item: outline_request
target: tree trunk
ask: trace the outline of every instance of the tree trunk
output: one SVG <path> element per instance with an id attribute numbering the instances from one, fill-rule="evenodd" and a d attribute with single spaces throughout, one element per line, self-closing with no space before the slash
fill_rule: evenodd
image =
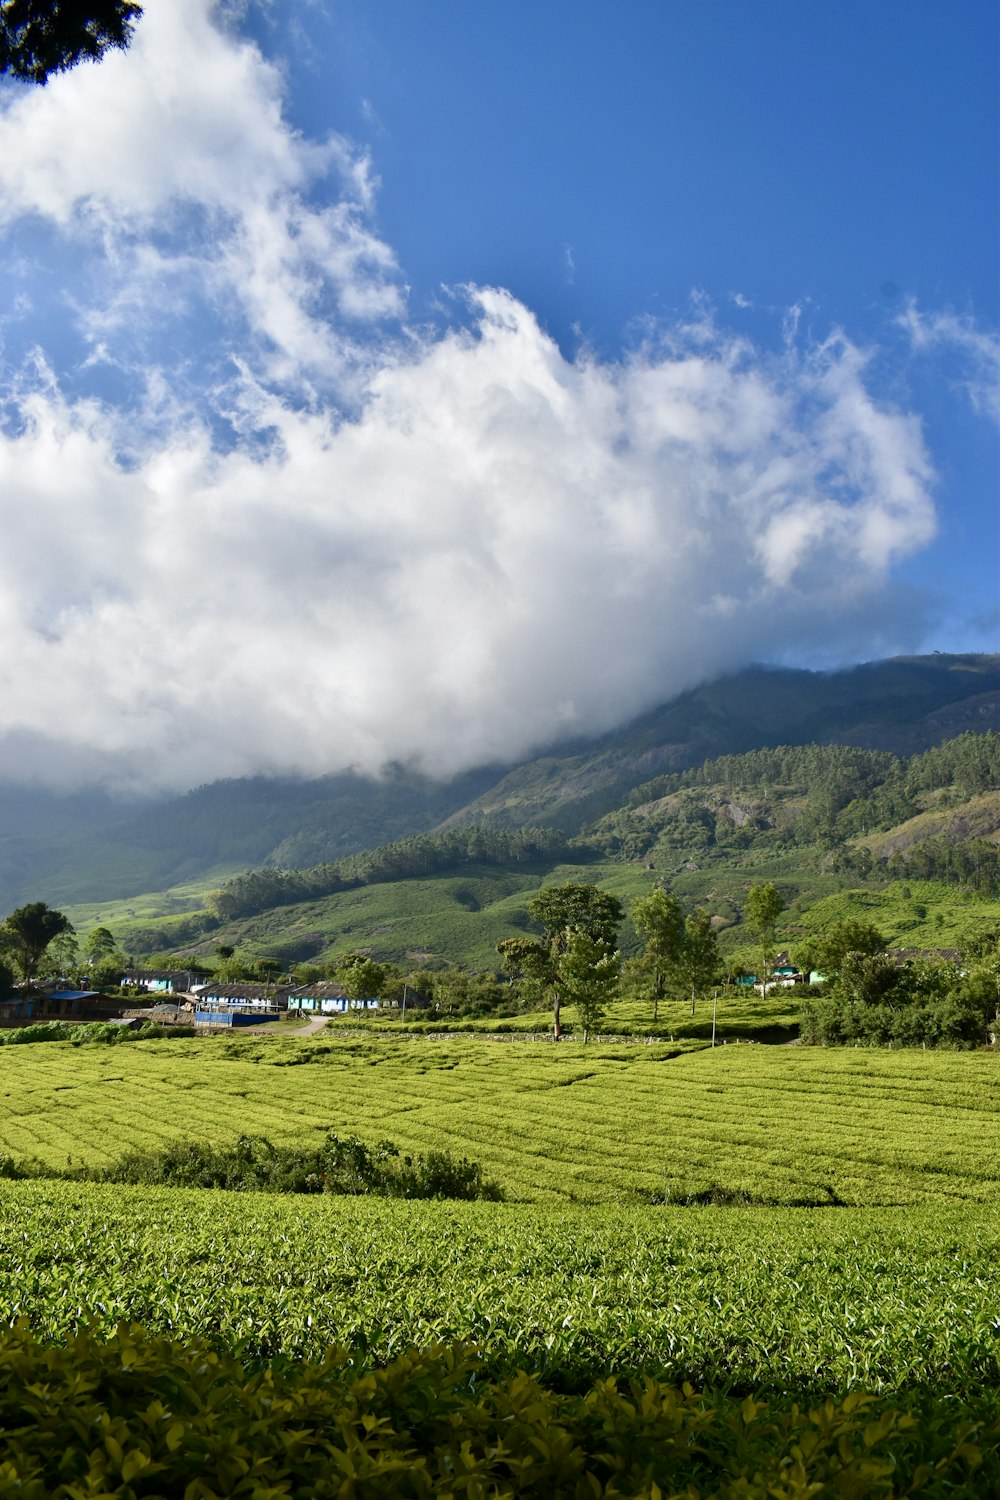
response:
<path id="1" fill-rule="evenodd" d="M 560 1022 L 560 1000 L 557 990 L 553 995 L 553 1037 L 554 1041 L 558 1041 L 561 1035 Z"/>

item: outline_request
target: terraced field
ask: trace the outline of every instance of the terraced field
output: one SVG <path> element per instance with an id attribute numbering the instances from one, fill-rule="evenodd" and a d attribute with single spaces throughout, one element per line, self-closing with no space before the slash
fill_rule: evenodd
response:
<path id="1" fill-rule="evenodd" d="M 478 1160 L 515 1200 L 554 1203 L 689 1199 L 717 1188 L 762 1203 L 880 1205 L 1000 1202 L 1000 1070 L 992 1054 L 848 1051 L 734 1045 L 678 1055 L 669 1048 L 428 1039 L 408 1040 L 290 1039 L 143 1043 L 109 1050 L 56 1044 L 0 1049 L 0 1150 L 16 1158 L 35 1156 L 52 1165 L 109 1162 L 131 1145 L 150 1146 L 182 1138 L 231 1139 L 245 1131 L 285 1143 L 332 1129 L 421 1151 L 443 1147 Z"/>

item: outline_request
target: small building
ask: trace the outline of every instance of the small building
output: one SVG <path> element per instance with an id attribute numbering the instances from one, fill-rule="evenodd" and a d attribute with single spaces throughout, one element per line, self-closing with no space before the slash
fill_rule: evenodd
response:
<path id="1" fill-rule="evenodd" d="M 11 995 L 0 1001 L 0 1027 L 20 1027 L 50 1020 L 62 1020 L 79 1024 L 86 1022 L 112 1019 L 121 1016 L 122 1002 L 120 998 L 106 995 L 99 991 L 77 989 L 64 982 L 39 986 L 21 986 Z"/>
<path id="2" fill-rule="evenodd" d="M 196 984 L 204 981 L 205 974 L 190 970 L 173 971 L 136 968 L 127 971 L 122 975 L 120 983 L 124 987 L 134 987 L 149 993 L 190 993 Z"/>
<path id="3" fill-rule="evenodd" d="M 255 1026 L 279 1021 L 282 1013 L 275 1009 L 268 1010 L 221 1005 L 203 1006 L 199 1003 L 194 1010 L 194 1021 L 196 1026 L 217 1028 L 236 1029 L 248 1026 Z"/>
<path id="4" fill-rule="evenodd" d="M 271 985 L 246 982 L 223 983 L 202 980 L 193 989 L 198 1009 L 221 1007 L 225 1009 L 259 1011 L 282 1011 L 289 1008 L 288 1002 L 292 987 L 287 985 Z"/>
<path id="5" fill-rule="evenodd" d="M 146 1021 L 167 1025 L 189 1025 L 193 1022 L 194 1006 L 190 1000 L 184 1001 L 157 1001 L 153 1005 L 140 1008 L 129 1008 L 124 1011 L 125 1018 L 135 1020 L 141 1024 Z"/>
<path id="6" fill-rule="evenodd" d="M 344 1013 L 350 1010 L 370 1010 L 379 1008 L 381 1001 L 377 998 L 354 1000 L 348 999 L 343 985 L 335 982 L 318 982 L 297 987 L 289 993 L 287 1005 L 289 1012 L 306 1013 L 327 1015 Z"/>

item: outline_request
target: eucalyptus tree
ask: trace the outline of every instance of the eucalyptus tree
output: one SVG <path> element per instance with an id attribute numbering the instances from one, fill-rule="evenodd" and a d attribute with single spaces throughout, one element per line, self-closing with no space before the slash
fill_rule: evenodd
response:
<path id="1" fill-rule="evenodd" d="M 636 899 L 631 908 L 630 916 L 637 931 L 644 940 L 644 950 L 636 966 L 644 978 L 653 1001 L 653 1022 L 657 1022 L 660 1002 L 676 987 L 679 977 L 681 956 L 685 940 L 684 916 L 679 898 L 659 885 L 647 896 Z"/>
<path id="2" fill-rule="evenodd" d="M 699 909 L 685 918 L 683 943 L 681 949 L 678 968 L 681 980 L 691 999 L 691 1013 L 694 1014 L 697 996 L 720 980 L 721 962 L 716 934 L 709 914 L 704 909 Z"/>
<path id="3" fill-rule="evenodd" d="M 560 958 L 557 986 L 565 1003 L 575 1005 L 583 1028 L 583 1041 L 587 1043 L 592 1032 L 597 1030 L 609 1005 L 618 992 L 620 968 L 620 952 L 609 949 L 604 939 L 592 937 L 583 929 L 571 928 L 567 935 L 565 949 Z"/>
<path id="4" fill-rule="evenodd" d="M 549 994 L 553 1010 L 553 1037 L 557 1041 L 561 1034 L 560 1011 L 566 995 L 564 959 L 571 946 L 577 947 L 580 933 L 609 953 L 615 952 L 617 934 L 623 917 L 623 909 L 618 897 L 585 883 L 567 883 L 542 888 L 527 904 L 528 914 L 543 927 L 543 937 L 536 939 L 508 939 L 497 946 L 502 964 L 510 976 L 528 978 Z"/>
<path id="5" fill-rule="evenodd" d="M 750 887 L 744 905 L 743 918 L 746 926 L 756 939 L 760 957 L 762 993 L 766 993 L 767 980 L 773 965 L 775 930 L 778 919 L 785 907 L 784 899 L 772 882 L 764 885 Z"/>

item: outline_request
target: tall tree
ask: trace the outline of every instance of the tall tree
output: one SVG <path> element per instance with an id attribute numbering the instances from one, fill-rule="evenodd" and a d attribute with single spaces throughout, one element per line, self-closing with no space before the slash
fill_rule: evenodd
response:
<path id="1" fill-rule="evenodd" d="M 35 978 L 48 945 L 60 934 L 73 931 L 72 925 L 64 914 L 39 901 L 17 909 L 5 919 L 0 930 L 0 940 L 11 956 L 24 981 L 29 982 Z"/>
<path id="2" fill-rule="evenodd" d="M 632 905 L 630 914 L 635 928 L 644 939 L 644 950 L 641 961 L 653 1000 L 653 1022 L 657 1023 L 659 1004 L 678 979 L 680 959 L 685 939 L 684 915 L 678 898 L 662 887 L 657 887 L 647 896 L 639 898 Z"/>
<path id="3" fill-rule="evenodd" d="M 62 979 L 70 976 L 77 977 L 80 971 L 79 948 L 74 932 L 71 928 L 53 939 L 46 948 L 38 969 L 39 976 L 45 979 Z"/>
<path id="4" fill-rule="evenodd" d="M 766 994 L 767 981 L 773 965 L 775 930 L 778 918 L 784 909 L 784 900 L 775 886 L 770 882 L 762 886 L 750 887 L 744 907 L 744 922 L 757 941 L 760 959 L 762 993 Z"/>
<path id="5" fill-rule="evenodd" d="M 83 963 L 93 965 L 117 951 L 117 945 L 113 935 L 106 927 L 96 926 L 91 930 L 83 941 L 82 950 Z"/>
<path id="6" fill-rule="evenodd" d="M 887 938 L 872 924 L 855 919 L 847 919 L 834 925 L 817 937 L 806 942 L 799 952 L 799 962 L 819 971 L 823 976 L 831 980 L 837 977 L 848 955 L 855 954 L 870 956 L 885 953 Z"/>
<path id="7" fill-rule="evenodd" d="M 44 84 L 51 75 L 67 70 L 86 59 L 99 60 L 109 49 L 127 49 L 143 7 L 134 0 L 0 0 L 0 72 L 28 82 Z"/>
<path id="8" fill-rule="evenodd" d="M 547 944 L 536 939 L 518 937 L 502 940 L 496 947 L 502 969 L 516 990 L 519 1003 L 523 1008 L 534 1009 L 541 1006 L 556 977 L 555 963 Z"/>
<path id="9" fill-rule="evenodd" d="M 587 1044 L 591 1033 L 598 1028 L 608 1006 L 617 992 L 620 968 L 620 953 L 609 949 L 603 940 L 591 937 L 587 932 L 575 928 L 568 931 L 564 950 L 559 959 L 556 983 L 564 1003 L 576 1005 L 583 1028 L 583 1040 Z"/>
<path id="10" fill-rule="evenodd" d="M 366 1000 L 381 998 L 382 992 L 390 973 L 390 966 L 376 961 L 366 954 L 351 953 L 344 956 L 338 963 L 335 971 L 338 982 L 342 984 L 349 1003 L 355 1006 Z"/>
<path id="11" fill-rule="evenodd" d="M 548 953 L 551 967 L 549 981 L 553 1007 L 553 1036 L 556 1041 L 561 1036 L 560 1011 L 562 996 L 559 978 L 560 961 L 567 950 L 571 931 L 583 932 L 594 942 L 602 943 L 607 951 L 613 951 L 623 912 L 621 902 L 613 895 L 588 884 L 568 883 L 563 885 L 545 887 L 528 902 L 528 914 L 544 928 L 543 944 Z"/>
<path id="12" fill-rule="evenodd" d="M 716 934 L 709 915 L 704 909 L 699 909 L 685 919 L 683 943 L 679 957 L 678 969 L 683 982 L 690 995 L 692 1016 L 694 1014 L 696 999 L 699 994 L 718 981 L 721 963 Z"/>

